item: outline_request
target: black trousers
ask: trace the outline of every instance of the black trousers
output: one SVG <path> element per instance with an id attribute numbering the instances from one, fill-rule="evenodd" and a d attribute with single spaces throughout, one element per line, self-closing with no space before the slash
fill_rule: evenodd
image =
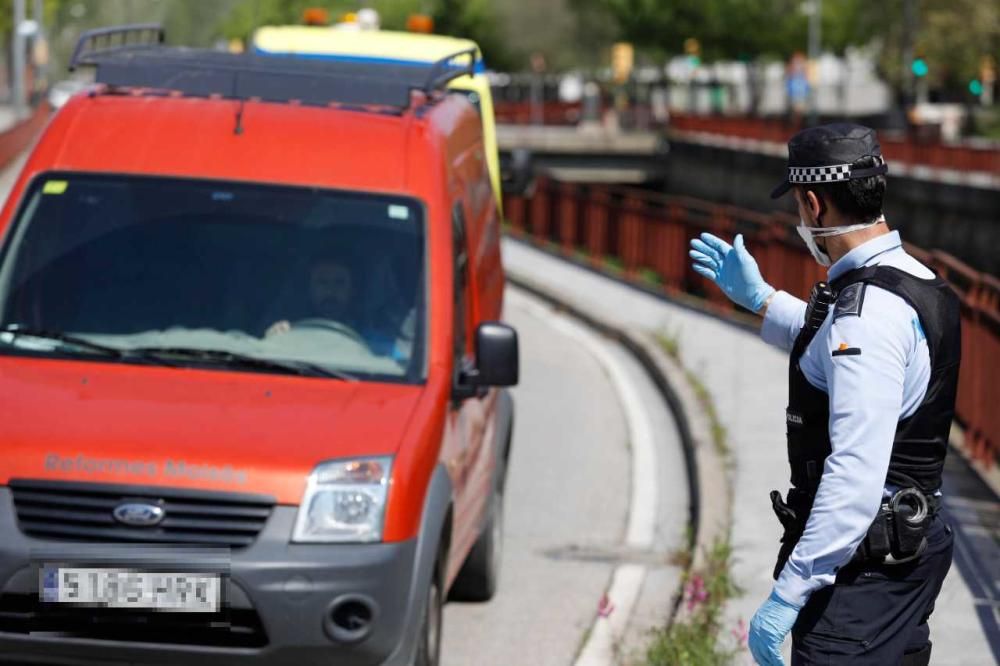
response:
<path id="1" fill-rule="evenodd" d="M 829 666 L 847 664 L 854 666 L 895 666 L 903 663 L 903 657 L 929 648 L 929 628 L 927 622 L 952 560 L 953 540 L 952 530 L 941 513 L 933 520 L 928 533 L 928 547 L 919 559 L 901 564 L 852 563 L 840 570 L 834 584 L 815 592 L 803 608 L 792 631 L 792 666 Z"/>

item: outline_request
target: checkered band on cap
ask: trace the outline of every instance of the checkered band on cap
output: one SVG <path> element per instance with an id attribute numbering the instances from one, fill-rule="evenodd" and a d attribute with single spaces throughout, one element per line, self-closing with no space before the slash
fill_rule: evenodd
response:
<path id="1" fill-rule="evenodd" d="M 851 175 L 851 164 L 841 164 L 835 165 L 811 167 L 788 167 L 789 173 L 788 182 L 802 184 L 815 183 L 836 182 L 849 180 Z"/>

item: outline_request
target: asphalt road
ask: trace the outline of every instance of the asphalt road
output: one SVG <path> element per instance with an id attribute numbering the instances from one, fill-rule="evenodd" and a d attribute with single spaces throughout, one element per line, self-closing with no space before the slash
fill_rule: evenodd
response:
<path id="1" fill-rule="evenodd" d="M 636 628 L 663 621 L 680 572 L 649 554 L 628 555 L 621 547 L 628 519 L 631 476 L 630 431 L 614 387 L 605 369 L 581 340 L 580 326 L 517 291 L 508 290 L 505 319 L 517 328 L 521 343 L 521 382 L 514 392 L 516 420 L 506 502 L 505 548 L 498 596 L 486 604 L 450 603 L 445 611 L 443 666 L 571 665 L 591 632 L 597 609 L 617 564 L 639 560 L 648 565 L 643 588 L 630 616 Z M 653 552 L 663 555 L 680 545 L 686 516 L 686 486 L 675 431 L 659 397 L 634 361 L 616 345 L 597 339 L 621 366 L 644 402 L 658 446 L 658 517 Z M 641 650 L 643 636 L 631 626 L 631 650 Z"/>
<path id="2" fill-rule="evenodd" d="M 626 423 L 609 380 L 596 360 L 578 342 L 556 330 L 508 296 L 505 319 L 518 329 L 522 349 L 520 385 L 513 392 L 516 414 L 505 509 L 504 551 L 498 595 L 487 604 L 451 603 L 445 608 L 443 666 L 522 664 L 569 664 L 577 653 L 610 577 L 612 566 L 609 562 L 562 559 L 554 553 L 573 545 L 612 545 L 623 539 L 628 509 L 629 460 Z"/>

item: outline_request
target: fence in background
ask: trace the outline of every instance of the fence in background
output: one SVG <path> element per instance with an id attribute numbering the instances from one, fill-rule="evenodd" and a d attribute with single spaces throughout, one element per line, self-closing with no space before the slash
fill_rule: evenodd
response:
<path id="1" fill-rule="evenodd" d="M 943 143 L 933 137 L 925 138 L 881 132 L 879 137 L 883 152 L 888 161 L 964 172 L 975 171 L 1000 175 L 1000 150 L 994 145 L 979 146 Z M 802 126 L 781 119 L 740 116 L 696 115 L 672 113 L 665 127 L 674 132 L 695 132 L 768 142 L 784 143 Z M 531 124 L 537 120 L 544 125 L 573 126 L 581 120 L 583 113 L 581 105 L 551 101 L 544 102 L 535 109 L 529 102 L 499 102 L 495 104 L 498 123 Z M 665 126 L 654 121 L 654 115 L 647 105 L 636 105 L 624 111 L 623 127 L 641 126 L 651 129 Z"/>
<path id="2" fill-rule="evenodd" d="M 737 309 L 724 295 L 691 270 L 687 253 L 689 238 L 706 231 L 728 238 L 742 232 L 764 275 L 776 287 L 805 298 L 812 285 L 826 275 L 806 251 L 794 228 L 797 220 L 784 213 L 765 214 L 679 196 L 664 195 L 636 189 L 539 180 L 531 197 L 506 195 L 504 205 L 512 236 L 522 237 L 608 273 L 675 298 L 701 297 L 706 307 L 718 313 L 738 317 Z M 945 253 L 907 248 L 951 283 L 962 300 L 963 334 L 963 356 L 957 412 L 959 421 L 966 428 L 966 445 L 973 457 L 983 461 L 996 461 L 1000 452 L 1000 395 L 993 374 L 1000 373 L 1000 279 L 976 272 Z"/>

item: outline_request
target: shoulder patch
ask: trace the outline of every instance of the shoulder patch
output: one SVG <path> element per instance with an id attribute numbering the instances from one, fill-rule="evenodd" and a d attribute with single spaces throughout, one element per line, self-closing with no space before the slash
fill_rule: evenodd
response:
<path id="1" fill-rule="evenodd" d="M 860 282 L 851 284 L 840 291 L 835 305 L 834 314 L 834 321 L 843 316 L 851 315 L 860 316 L 863 304 L 866 286 L 866 283 Z"/>

